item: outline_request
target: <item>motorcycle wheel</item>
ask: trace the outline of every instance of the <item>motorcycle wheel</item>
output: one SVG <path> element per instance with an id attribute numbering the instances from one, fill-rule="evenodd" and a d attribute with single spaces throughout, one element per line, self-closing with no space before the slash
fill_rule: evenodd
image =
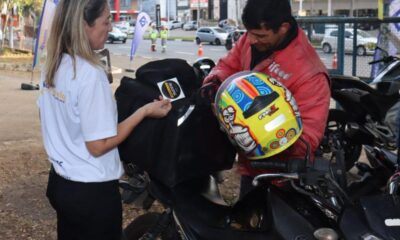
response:
<path id="1" fill-rule="evenodd" d="M 124 235 L 125 235 L 123 239 L 128 240 L 137 240 L 141 238 L 148 230 L 156 224 L 161 215 L 162 214 L 158 213 L 150 212 L 152 213 L 147 213 L 143 215 L 141 215 L 134 219 L 124 230 Z M 176 240 L 180 239 L 177 234 L 178 233 L 174 230 L 176 229 L 171 226 L 167 226 L 169 227 L 156 239 L 169 240 Z"/>
<path id="2" fill-rule="evenodd" d="M 327 124 L 325 131 L 323 140 L 320 146 L 320 150 L 325 154 L 331 154 L 332 152 L 329 145 L 333 136 L 336 136 L 340 140 L 341 145 L 344 149 L 345 167 L 346 171 L 348 171 L 353 167 L 355 163 L 359 158 L 361 154 L 362 148 L 362 144 L 354 144 L 350 142 L 346 139 L 345 134 L 346 123 L 350 122 L 351 120 L 346 112 L 336 109 L 330 109 Z"/>

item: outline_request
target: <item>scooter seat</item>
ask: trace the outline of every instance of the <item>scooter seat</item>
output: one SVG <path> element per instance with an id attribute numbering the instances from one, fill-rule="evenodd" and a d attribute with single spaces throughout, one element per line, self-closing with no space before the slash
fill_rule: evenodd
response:
<path id="1" fill-rule="evenodd" d="M 217 204 L 211 201 L 195 190 L 200 185 L 188 188 L 185 186 L 181 186 L 174 189 L 175 202 L 174 211 L 179 224 L 185 229 L 185 234 L 187 234 L 189 239 L 219 240 L 223 239 L 236 240 L 250 239 L 254 240 L 277 239 L 283 239 L 272 229 L 268 229 L 271 231 L 252 230 L 237 228 L 232 227 L 231 223 L 236 214 L 233 207 Z"/>

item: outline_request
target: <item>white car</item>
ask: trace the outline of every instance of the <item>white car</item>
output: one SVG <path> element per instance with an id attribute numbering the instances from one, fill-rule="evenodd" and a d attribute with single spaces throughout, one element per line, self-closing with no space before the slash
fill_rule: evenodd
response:
<path id="1" fill-rule="evenodd" d="M 192 30 L 196 30 L 197 28 L 197 21 L 189 21 L 185 23 L 182 28 L 183 28 L 183 30 L 187 31 Z"/>
<path id="2" fill-rule="evenodd" d="M 362 30 L 357 30 L 357 35 L 356 52 L 358 56 L 362 56 L 367 54 L 371 54 L 374 52 L 377 42 L 377 38 Z M 321 46 L 324 53 L 336 52 L 337 50 L 338 29 L 328 29 L 325 33 L 324 37 L 321 43 Z M 353 52 L 353 29 L 348 29 L 346 28 L 344 32 L 345 44 L 344 43 L 345 52 Z"/>
<path id="3" fill-rule="evenodd" d="M 182 28 L 183 27 L 183 23 L 181 21 L 175 20 L 174 21 L 170 21 L 168 24 L 168 29 L 170 30 L 178 28 Z"/>
<path id="4" fill-rule="evenodd" d="M 117 28 L 122 32 L 128 35 L 130 35 L 134 34 L 134 27 L 128 26 L 116 26 L 116 28 Z"/>
<path id="5" fill-rule="evenodd" d="M 225 44 L 226 41 L 228 37 L 228 32 L 219 27 L 202 27 L 197 30 L 196 35 L 196 43 L 199 44 L 202 42 L 209 42 L 210 44 L 214 44 L 218 45 Z"/>
<path id="6" fill-rule="evenodd" d="M 125 43 L 127 39 L 127 34 L 124 33 L 116 27 L 113 27 L 111 32 L 108 33 L 108 37 L 107 41 L 110 43 L 113 43 L 117 41 L 122 41 L 120 42 Z"/>

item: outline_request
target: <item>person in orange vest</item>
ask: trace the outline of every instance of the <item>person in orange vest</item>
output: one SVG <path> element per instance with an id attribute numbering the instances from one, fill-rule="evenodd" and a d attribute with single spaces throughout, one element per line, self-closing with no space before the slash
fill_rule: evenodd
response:
<path id="1" fill-rule="evenodd" d="M 168 30 L 166 26 L 162 26 L 160 33 L 161 42 L 162 50 L 163 54 L 166 50 L 166 46 L 168 37 Z"/>

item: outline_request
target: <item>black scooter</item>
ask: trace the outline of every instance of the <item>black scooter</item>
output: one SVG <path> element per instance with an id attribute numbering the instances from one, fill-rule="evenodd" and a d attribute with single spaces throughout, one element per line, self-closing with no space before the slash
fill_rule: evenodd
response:
<path id="1" fill-rule="evenodd" d="M 325 135 L 320 147 L 321 153 L 330 153 L 331 136 L 336 135 L 340 140 L 345 151 L 345 155 L 346 169 L 348 170 L 352 167 L 360 157 L 362 146 L 370 146 L 365 150 L 369 152 L 371 148 L 378 147 L 391 151 L 396 149 L 396 136 L 395 115 L 400 108 L 400 62 L 399 58 L 392 56 L 388 56 L 387 52 L 382 59 L 369 63 L 374 64 L 383 63 L 385 67 L 380 71 L 377 77 L 368 84 L 356 77 L 335 75 L 331 76 L 331 90 L 332 98 L 338 103 L 339 109 L 330 109 Z"/>
<path id="2" fill-rule="evenodd" d="M 273 169 L 283 171 L 279 173 L 269 173 L 256 176 L 253 181 L 254 189 L 232 206 L 227 205 L 220 197 L 215 179 L 211 175 L 188 180 L 172 188 L 166 186 L 155 179 L 150 178 L 146 189 L 151 199 L 159 201 L 164 207 L 165 211 L 161 213 L 149 212 L 138 217 L 131 222 L 124 231 L 127 240 L 146 239 L 216 240 L 223 239 L 319 239 L 398 239 L 400 235 L 400 203 L 394 190 L 389 194 L 380 194 L 361 198 L 356 201 L 350 200 L 344 189 L 340 185 L 338 180 L 340 171 L 334 170 L 338 166 L 325 159 L 317 159 L 311 164 L 307 164 L 305 159 L 294 159 L 283 163 L 279 161 L 255 162 L 253 167 L 260 169 Z M 270 183 L 278 178 L 286 187 L 278 187 Z M 336 157 L 343 157 L 343 151 L 338 149 L 335 153 Z M 399 186 L 398 178 L 388 185 Z"/>
<path id="3" fill-rule="evenodd" d="M 210 138 L 206 133 L 218 127 L 215 118 L 206 118 L 212 115 L 210 106 L 203 107 L 196 93 L 183 89 L 188 96 L 187 100 L 174 104 L 171 117 L 175 117 L 175 125 L 167 125 L 170 119 L 145 122 L 134 130 L 135 134 L 146 133 L 140 136 L 140 140 L 130 139 L 119 147 L 121 158 L 126 163 L 128 175 L 135 180 L 120 183 L 126 192 L 132 191 L 130 202 L 134 199 L 133 195 L 141 196 L 145 195 L 144 206 L 147 210 L 155 200 L 159 201 L 166 210 L 162 213 L 146 213 L 134 219 L 124 231 L 126 239 L 183 239 L 187 240 L 208 239 L 357 239 L 397 239 L 400 235 L 400 226 L 396 225 L 400 218 L 400 214 L 395 192 L 391 195 L 380 194 L 369 197 L 362 197 L 354 201 L 348 195 L 343 165 L 344 153 L 341 143 L 337 138 L 332 138 L 331 148 L 335 161 L 318 158 L 312 163 L 307 155 L 304 159 L 291 159 L 285 162 L 277 161 L 255 161 L 252 167 L 260 169 L 275 169 L 277 173 L 262 174 L 255 177 L 253 183 L 256 187 L 231 207 L 220 197 L 216 180 L 212 173 L 218 170 L 226 169 L 227 165 L 215 162 L 222 159 L 230 161 L 235 157 L 230 148 L 230 142 L 219 135 L 218 131 L 214 132 Z M 116 98 L 121 120 L 130 114 L 126 107 L 131 104 L 128 95 L 134 92 L 143 93 L 144 89 L 156 89 L 149 86 L 157 83 L 142 83 L 155 80 L 153 76 L 147 80 L 125 80 L 126 89 L 117 89 Z M 219 141 L 219 149 L 214 148 L 214 141 Z M 155 145 L 157 151 L 145 151 Z M 152 70 L 138 71 L 149 75 Z M 211 69 L 200 65 L 198 69 Z M 148 141 L 152 146 L 142 145 Z M 153 64 L 160 69 L 160 63 Z M 277 180 L 282 186 L 276 187 Z M 219 156 L 209 162 L 214 155 Z M 177 140 L 179 144 L 170 144 Z M 167 135 L 169 139 L 161 139 Z"/>

